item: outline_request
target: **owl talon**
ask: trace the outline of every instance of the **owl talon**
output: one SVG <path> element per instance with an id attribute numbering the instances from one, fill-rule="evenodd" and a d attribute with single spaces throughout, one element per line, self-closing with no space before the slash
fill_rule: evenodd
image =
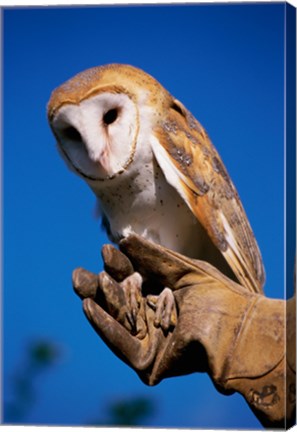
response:
<path id="1" fill-rule="evenodd" d="M 142 283 L 142 278 L 139 273 L 135 272 L 130 276 L 128 277 L 120 284 L 123 289 L 126 298 L 127 310 L 126 315 L 129 322 L 131 326 L 134 331 L 136 329 L 137 319 L 138 314 L 142 297 L 141 289 Z"/>
<path id="2" fill-rule="evenodd" d="M 150 307 L 155 311 L 155 318 L 154 323 L 155 327 L 161 327 L 166 333 L 172 325 L 173 328 L 176 324 L 177 318 L 177 313 L 176 309 L 174 296 L 172 292 L 169 288 L 165 288 L 158 296 L 149 295 L 147 298 L 147 302 Z"/>
<path id="3" fill-rule="evenodd" d="M 135 320 L 133 320 L 132 314 L 128 311 L 127 310 L 126 315 L 127 319 L 131 327 L 131 329 L 133 329 L 134 331 L 135 327 Z"/>

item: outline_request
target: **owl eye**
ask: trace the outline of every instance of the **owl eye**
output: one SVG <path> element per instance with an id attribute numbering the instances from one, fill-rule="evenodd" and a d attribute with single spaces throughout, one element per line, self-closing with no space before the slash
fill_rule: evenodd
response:
<path id="1" fill-rule="evenodd" d="M 103 121 L 105 125 L 109 125 L 115 122 L 118 116 L 118 110 L 115 108 L 106 112 L 103 117 Z"/>
<path id="2" fill-rule="evenodd" d="M 81 136 L 77 129 L 71 126 L 68 127 L 63 130 L 63 132 L 64 136 L 68 139 L 72 140 L 73 141 L 81 141 Z"/>

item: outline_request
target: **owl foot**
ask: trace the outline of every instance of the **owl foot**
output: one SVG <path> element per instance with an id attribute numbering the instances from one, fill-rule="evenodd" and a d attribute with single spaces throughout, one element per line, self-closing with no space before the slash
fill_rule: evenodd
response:
<path id="1" fill-rule="evenodd" d="M 148 305 L 155 311 L 155 318 L 154 323 L 155 327 L 161 327 L 166 333 L 171 326 L 175 327 L 177 320 L 177 312 L 173 293 L 170 288 L 165 288 L 158 296 L 152 295 L 148 295 L 147 298 Z"/>
<path id="2" fill-rule="evenodd" d="M 120 284 L 123 289 L 125 296 L 127 307 L 127 313 L 126 311 L 127 318 L 133 330 L 136 328 L 138 312 L 139 312 L 142 296 L 141 290 L 143 279 L 139 273 L 135 272 L 127 278 Z"/>

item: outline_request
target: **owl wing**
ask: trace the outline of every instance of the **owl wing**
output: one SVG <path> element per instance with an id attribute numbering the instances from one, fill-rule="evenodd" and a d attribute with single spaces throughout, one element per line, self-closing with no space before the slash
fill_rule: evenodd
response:
<path id="1" fill-rule="evenodd" d="M 241 284 L 252 292 L 262 293 L 262 287 L 265 281 L 265 274 L 259 249 L 246 215 L 236 190 L 217 152 L 203 128 L 187 109 L 175 99 L 166 119 L 158 124 L 154 131 L 152 146 L 154 154 L 169 184 L 173 186 L 183 198 L 193 213 L 206 230 L 210 238 L 223 255 Z"/>

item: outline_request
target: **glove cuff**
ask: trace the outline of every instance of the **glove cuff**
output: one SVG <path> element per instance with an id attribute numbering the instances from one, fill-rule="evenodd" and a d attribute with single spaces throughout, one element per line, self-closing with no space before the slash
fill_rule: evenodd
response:
<path id="1" fill-rule="evenodd" d="M 295 352 L 295 337 L 291 337 L 295 329 L 294 322 L 287 322 L 287 333 L 286 328 L 287 305 L 284 301 L 269 299 L 262 296 L 254 296 L 249 303 L 247 310 L 239 327 L 235 329 L 235 335 L 233 345 L 219 376 L 214 378 L 216 384 L 225 391 L 236 391 L 242 394 L 251 408 L 264 426 L 289 427 L 293 422 L 295 406 L 295 364 L 290 352 Z M 286 334 L 290 334 L 290 349 L 286 353 Z"/>

